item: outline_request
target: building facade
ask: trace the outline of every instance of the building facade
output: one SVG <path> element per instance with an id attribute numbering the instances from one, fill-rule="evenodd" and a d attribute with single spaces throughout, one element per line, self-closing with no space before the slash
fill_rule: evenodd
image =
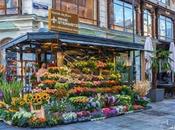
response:
<path id="1" fill-rule="evenodd" d="M 145 37 L 149 35 L 152 36 L 154 45 L 159 47 L 159 45 L 164 45 L 174 41 L 175 31 L 175 0 L 134 0 L 134 12 L 132 7 L 133 0 L 0 0 L 0 43 L 1 45 L 14 38 L 23 34 L 27 32 L 37 32 L 41 28 L 47 28 L 48 20 L 48 10 L 52 8 L 76 14 L 79 16 L 79 34 L 101 37 L 122 41 L 129 42 L 133 42 L 133 35 L 134 37 L 134 42 L 144 44 Z M 136 75 L 136 79 L 140 80 L 142 78 L 141 74 L 143 65 L 141 61 L 141 57 L 143 56 L 140 51 L 136 51 L 134 56 L 135 64 Z M 133 11 L 134 13 L 134 19 L 133 16 Z"/>

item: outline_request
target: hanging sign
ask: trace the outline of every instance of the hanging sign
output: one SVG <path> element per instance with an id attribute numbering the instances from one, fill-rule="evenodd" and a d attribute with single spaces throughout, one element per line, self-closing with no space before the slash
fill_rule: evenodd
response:
<path id="1" fill-rule="evenodd" d="M 78 15 L 74 14 L 72 14 L 62 11 L 51 9 L 49 10 L 48 21 L 48 26 L 49 30 L 62 32 L 77 33 L 78 33 Z"/>

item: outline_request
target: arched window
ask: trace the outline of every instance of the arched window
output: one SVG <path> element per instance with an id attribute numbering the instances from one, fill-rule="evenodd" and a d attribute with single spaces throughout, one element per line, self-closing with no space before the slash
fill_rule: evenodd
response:
<path id="1" fill-rule="evenodd" d="M 97 0 L 55 0 L 55 4 L 54 7 L 58 10 L 59 10 L 71 13 L 77 14 L 79 17 L 80 22 L 91 24 L 95 24 L 96 26 L 97 22 Z"/>
<path id="2" fill-rule="evenodd" d="M 10 15 L 19 14 L 20 10 L 19 7 L 20 9 L 20 3 L 19 5 L 20 1 L 21 0 L 0 0 L 0 15 Z"/>
<path id="3" fill-rule="evenodd" d="M 143 18 L 144 18 L 143 22 L 144 28 L 143 27 L 144 31 L 144 36 L 152 35 L 152 19 L 151 14 L 148 10 L 144 10 L 144 14 Z"/>

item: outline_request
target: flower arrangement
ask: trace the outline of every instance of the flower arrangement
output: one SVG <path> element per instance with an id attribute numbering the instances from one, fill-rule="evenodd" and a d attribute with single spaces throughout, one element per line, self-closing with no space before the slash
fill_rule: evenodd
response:
<path id="1" fill-rule="evenodd" d="M 117 115 L 117 110 L 112 108 L 103 108 L 102 111 L 105 117 L 107 118 L 112 117 Z"/>
<path id="2" fill-rule="evenodd" d="M 37 86 L 43 88 L 41 89 L 46 89 L 47 87 L 50 88 L 54 88 L 54 87 L 56 83 L 56 81 L 55 80 L 51 80 L 47 79 L 48 80 L 44 80 L 41 82 L 42 83 Z"/>
<path id="3" fill-rule="evenodd" d="M 150 89 L 151 89 L 149 81 L 139 81 L 133 85 L 133 91 L 139 94 L 139 96 L 143 97 L 147 95 Z"/>
<path id="4" fill-rule="evenodd" d="M 34 107 L 36 106 L 40 106 L 44 104 L 48 103 L 48 102 L 50 98 L 49 94 L 42 92 L 41 93 L 37 93 L 24 95 L 24 100 L 26 100 L 26 102 L 27 102 Z"/>
<path id="5" fill-rule="evenodd" d="M 1 101 L 0 102 L 0 110 L 2 108 L 6 108 L 7 106 L 7 104 L 5 102 Z"/>
<path id="6" fill-rule="evenodd" d="M 96 64 L 97 68 L 105 68 L 107 64 L 101 61 L 98 61 Z"/>
<path id="7" fill-rule="evenodd" d="M 29 120 L 28 122 L 29 126 L 33 128 L 37 128 L 38 127 L 39 128 L 47 126 L 46 125 L 46 121 L 48 121 L 44 118 L 39 118 L 35 116 L 32 116 Z"/>
<path id="8" fill-rule="evenodd" d="M 68 112 L 70 113 L 65 113 L 62 115 L 63 121 L 64 123 L 68 123 L 77 122 L 77 114 L 74 112 Z"/>
<path id="9" fill-rule="evenodd" d="M 13 115 L 12 120 L 12 124 L 16 126 L 23 127 L 27 127 L 28 125 L 28 121 L 31 117 L 32 119 L 33 113 L 24 111 L 19 111 L 21 112 L 17 112 Z"/>
<path id="10" fill-rule="evenodd" d="M 77 119 L 79 122 L 83 121 L 87 121 L 91 119 L 91 113 L 88 111 L 83 111 L 75 113 L 77 114 Z"/>
<path id="11" fill-rule="evenodd" d="M 89 101 L 87 106 L 89 111 L 90 109 L 91 111 L 94 110 L 98 110 L 102 108 L 102 106 L 101 101 L 97 98 L 89 98 Z"/>
<path id="12" fill-rule="evenodd" d="M 127 106 L 131 106 L 132 102 L 131 101 L 131 96 L 127 95 L 118 95 L 114 96 L 117 97 L 115 98 L 119 100 L 118 104 L 120 105 Z"/>
<path id="13" fill-rule="evenodd" d="M 18 97 L 20 98 L 16 97 L 13 97 L 12 100 L 11 105 L 16 108 L 23 107 L 26 105 L 28 105 L 26 101 L 25 100 L 25 99 Z"/>
<path id="14" fill-rule="evenodd" d="M 112 74 L 111 74 L 109 78 L 111 80 L 120 81 L 121 80 L 121 76 L 120 73 L 116 72 Z"/>
<path id="15" fill-rule="evenodd" d="M 47 88 L 41 92 L 46 93 L 50 95 L 54 95 L 57 91 L 57 89 L 53 89 Z"/>
<path id="16" fill-rule="evenodd" d="M 69 98 L 70 102 L 77 105 L 78 104 L 87 104 L 89 100 L 89 98 L 85 96 L 76 96 L 78 97 L 73 97 Z"/>
<path id="17" fill-rule="evenodd" d="M 76 110 L 82 110 L 86 109 L 87 105 L 89 101 L 89 98 L 85 96 L 76 96 L 78 97 L 73 97 L 69 98 L 70 103 L 74 106 Z"/>

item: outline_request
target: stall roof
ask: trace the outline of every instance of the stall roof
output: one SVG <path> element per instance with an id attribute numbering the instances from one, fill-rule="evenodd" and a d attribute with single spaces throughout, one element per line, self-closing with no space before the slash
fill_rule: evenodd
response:
<path id="1" fill-rule="evenodd" d="M 5 44 L 0 46 L 1 49 L 6 49 L 17 45 L 18 46 L 22 46 L 27 43 L 41 43 L 52 42 L 56 42 L 60 41 L 64 43 L 77 44 L 84 45 L 97 46 L 110 47 L 122 49 L 129 50 L 143 50 L 143 44 L 127 42 L 120 41 L 104 38 L 92 36 L 88 36 L 79 34 L 74 34 L 59 32 L 60 33 L 54 32 L 30 32 L 16 38 Z"/>

